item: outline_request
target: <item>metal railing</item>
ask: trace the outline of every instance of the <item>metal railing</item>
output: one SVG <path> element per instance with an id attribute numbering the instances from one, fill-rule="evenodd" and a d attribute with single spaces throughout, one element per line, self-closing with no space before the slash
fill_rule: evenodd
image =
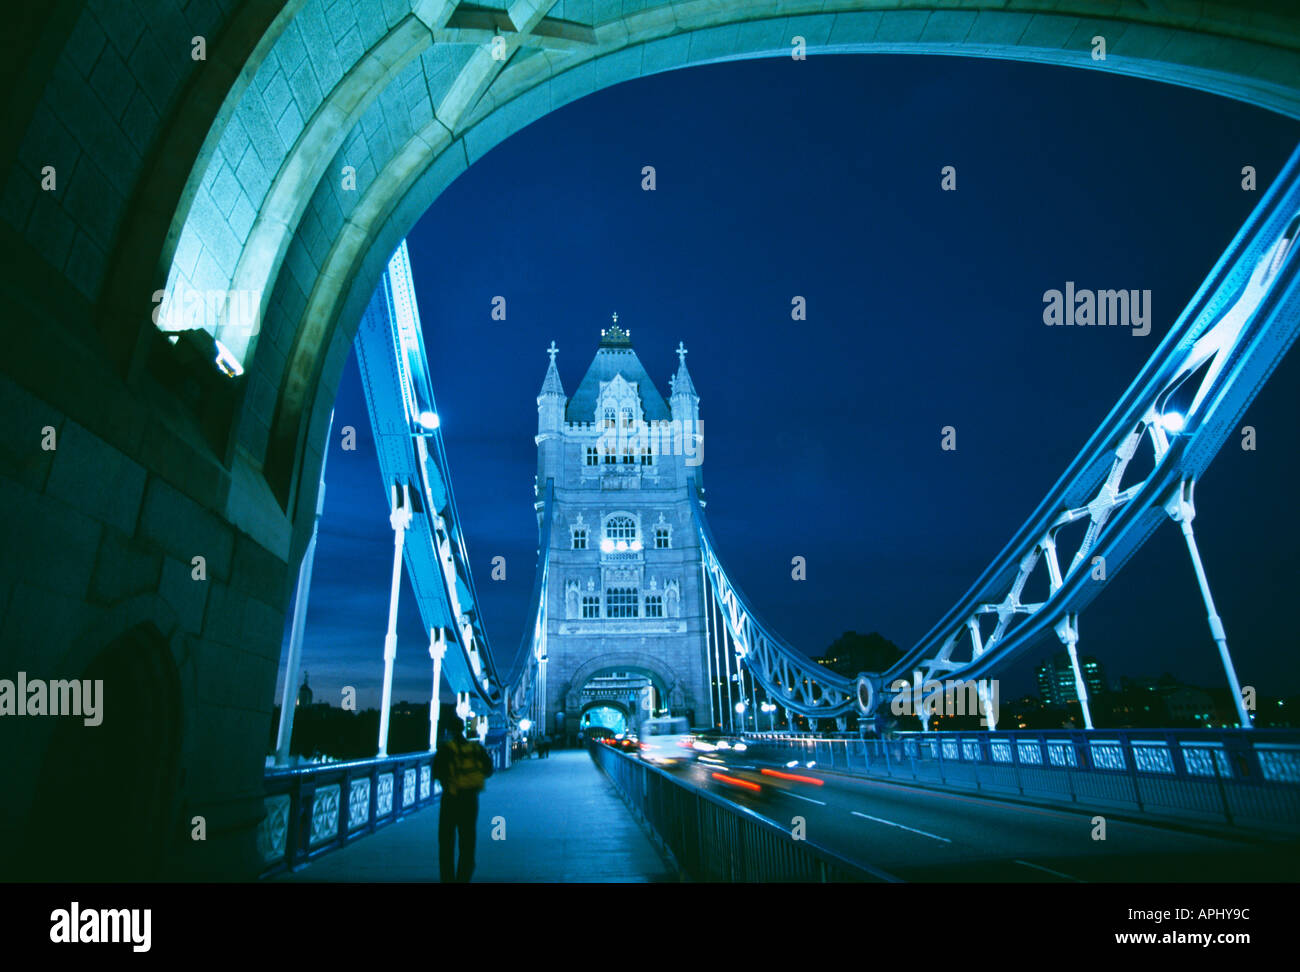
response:
<path id="1" fill-rule="evenodd" d="M 664 771 L 599 743 L 590 743 L 589 752 L 632 809 L 668 849 L 680 869 L 692 880 L 728 882 L 811 882 L 894 881 L 893 876 L 854 863 L 808 841 L 794 839 L 791 833 L 744 807 L 698 789 Z"/>
<path id="2" fill-rule="evenodd" d="M 1221 823 L 1249 829 L 1289 833 L 1300 831 L 1300 733 L 1291 730 L 1176 730 L 965 732 L 899 733 L 888 739 L 822 738 L 789 734 L 747 734 L 750 756 L 759 759 L 813 761 L 818 767 L 857 775 L 897 779 L 1061 803 L 1114 806 L 1157 817 Z"/>
<path id="3" fill-rule="evenodd" d="M 291 870 L 433 803 L 439 790 L 432 776 L 433 753 L 417 753 L 391 757 L 267 770 L 264 778 L 266 815 L 258 827 L 258 847 L 263 863 L 262 877 L 287 869 Z"/>

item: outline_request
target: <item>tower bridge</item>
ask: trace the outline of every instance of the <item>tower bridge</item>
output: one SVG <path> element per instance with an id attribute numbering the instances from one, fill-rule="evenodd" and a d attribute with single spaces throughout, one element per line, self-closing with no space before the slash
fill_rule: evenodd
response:
<path id="1" fill-rule="evenodd" d="M 667 399 L 643 373 L 624 327 L 611 321 L 583 378 L 567 398 L 553 356 L 538 399 L 538 563 L 519 650 L 489 641 L 453 493 L 402 239 L 447 185 L 508 135 L 577 98 L 628 79 L 722 59 L 844 52 L 960 54 L 1072 66 L 1193 86 L 1300 118 L 1300 15 L 1235 4 L 1120 4 L 1079 0 L 1067 12 L 1036 2 L 794 2 L 502 3 L 492 17 L 455 0 L 190 4 L 141 24 L 122 3 L 28 7 L 10 23 L 4 127 L 3 278 L 9 316 L 0 382 L 8 429 L 1 470 L 7 545 L 0 582 L 5 670 L 105 679 L 122 693 L 107 709 L 112 731 L 86 740 L 47 720 L 4 725 L 10 787 L 0 807 L 1 866 L 32 875 L 29 848 L 66 848 L 69 861 L 96 861 L 96 876 L 248 877 L 366 848 L 365 835 L 436 800 L 427 753 L 388 755 L 383 723 L 373 759 L 321 768 L 265 767 L 263 720 L 270 712 L 286 617 L 292 615 L 288 668 L 298 672 L 334 397 L 351 349 L 361 365 L 394 544 L 387 629 L 376 652 L 389 706 L 402 575 L 409 579 L 426 637 L 432 698 L 447 684 L 503 765 L 525 722 L 569 736 L 588 685 L 614 671 L 644 674 L 667 709 L 762 741 L 777 766 L 792 758 L 834 767 L 855 783 L 831 783 L 846 814 L 867 799 L 860 778 L 874 774 L 1042 796 L 1119 801 L 1137 814 L 1184 813 L 1234 826 L 1295 827 L 1296 739 L 1251 728 L 1232 662 L 1229 619 L 1220 618 L 1194 532 L 1196 482 L 1295 339 L 1300 320 L 1300 156 L 1287 164 L 1165 338 L 1061 477 L 967 592 L 891 670 L 846 677 L 819 667 L 762 619 L 730 575 L 706 517 L 699 399 L 682 356 Z M 911 677 L 984 679 L 1044 642 L 1066 647 L 1088 724 L 1087 685 L 1078 668 L 1086 608 L 1156 529 L 1177 529 L 1188 550 L 1211 639 L 1238 708 L 1238 731 L 1210 735 L 1090 733 L 1029 737 L 993 727 L 970 737 L 925 732 L 900 740 L 830 738 L 853 715 L 863 724 Z M 625 793 L 666 794 L 726 813 L 706 778 L 687 784 L 600 750 L 596 756 Z M 780 876 L 786 838 L 745 817 L 757 856 L 728 876 Z M 896 877 L 815 847 L 803 853 L 800 876 Z M 911 829 L 954 841 L 932 800 Z M 297 677 L 287 679 L 278 755 L 287 755 Z M 775 738 L 792 713 L 812 722 L 818 738 Z M 208 841 L 187 839 L 194 818 L 206 821 Z M 1096 35 L 1110 38 L 1105 61 L 1093 56 Z M 1047 597 L 1022 596 L 1043 575 Z"/>
<path id="2" fill-rule="evenodd" d="M 1221 815 L 1227 825 L 1300 827 L 1300 753 L 1286 734 L 1254 733 L 1191 527 L 1193 484 L 1300 328 L 1300 155 L 1299 151 L 1143 370 L 1045 500 L 961 602 L 890 670 L 848 677 L 820 666 L 765 624 L 725 569 L 704 512 L 700 404 L 681 343 L 669 399 L 661 397 L 617 321 L 603 331 L 594 358 L 572 395 L 566 397 L 552 341 L 538 406 L 536 505 L 540 548 L 524 641 L 509 675 L 499 673 L 481 628 L 472 622 L 476 601 L 454 505 L 427 377 L 404 248 L 398 249 L 359 333 L 357 350 L 377 438 L 387 435 L 379 464 L 392 498 L 396 572 L 403 558 L 402 537 L 420 515 L 432 526 L 405 550 L 406 565 L 438 594 L 420 609 L 435 631 L 432 644 L 455 646 L 458 664 L 441 669 L 466 702 L 484 709 L 479 724 L 503 767 L 529 730 L 572 744 L 594 708 L 613 708 L 630 727 L 658 708 L 742 738 L 746 752 L 779 779 L 826 783 L 779 766 L 822 765 L 843 776 L 920 778 L 950 789 L 1009 787 L 1049 803 L 1077 797 L 1075 779 L 1129 773 L 1121 801 L 1156 819 Z M 998 733 L 998 669 L 1053 634 L 1065 645 L 1086 730 L 1093 730 L 1087 684 L 1077 651 L 1081 612 L 1164 517 L 1181 527 L 1241 724 L 1236 734 L 1163 736 Z M 955 687 L 967 687 L 984 735 L 928 733 L 930 717 Z M 636 777 L 651 771 L 599 746 L 593 754 L 629 800 L 658 786 L 687 786 Z M 886 704 L 920 716 L 923 731 L 910 739 L 868 734 L 873 718 Z M 690 450 L 661 452 L 645 432 L 656 423 L 673 423 Z M 837 859 L 818 861 L 823 873 L 866 879 L 875 873 Z M 1046 599 L 1025 603 L 1020 595 L 1036 569 L 1046 573 Z M 730 772 L 694 779 L 762 789 Z M 1126 476 L 1141 445 L 1151 453 L 1142 476 Z M 1057 541 L 1058 530 L 1085 521 L 1072 547 Z M 1207 805 L 1211 777 L 1220 788 L 1221 808 Z M 794 733 L 793 715 L 809 720 L 813 734 Z M 1161 781 L 1155 799 L 1137 775 Z M 1107 571 L 1091 571 L 1094 556 L 1106 558 Z M 414 794 L 417 766 L 403 771 Z M 852 717 L 859 731 L 840 735 Z"/>

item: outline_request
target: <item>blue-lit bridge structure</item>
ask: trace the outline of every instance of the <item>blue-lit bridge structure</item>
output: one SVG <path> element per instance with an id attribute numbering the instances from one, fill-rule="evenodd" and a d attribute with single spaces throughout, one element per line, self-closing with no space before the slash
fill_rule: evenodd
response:
<path id="1" fill-rule="evenodd" d="M 791 791 L 789 796 L 942 845 L 944 824 L 915 824 L 854 808 L 886 790 L 910 812 L 945 799 L 967 799 L 995 815 L 1028 803 L 1067 813 L 1114 814 L 1133 825 L 1156 822 L 1292 839 L 1300 834 L 1300 733 L 1256 729 L 1233 667 L 1227 626 L 1218 615 L 1194 533 L 1194 487 L 1300 331 L 1300 156 L 1297 152 L 1231 243 L 1164 340 L 1048 494 L 960 600 L 889 670 L 845 677 L 817 664 L 764 622 L 727 571 L 697 493 L 691 490 L 707 600 L 711 724 L 744 744 L 743 765 L 716 760 L 673 775 L 606 745 L 592 745 L 591 756 L 678 869 L 693 877 L 737 880 L 897 880 L 908 876 L 849 852 L 829 823 L 818 840 L 793 836 L 786 818 L 746 801 L 765 783 L 814 786 L 826 800 Z M 267 874 L 296 869 L 437 801 L 431 768 L 443 679 L 503 770 L 546 719 L 547 594 L 554 483 L 539 483 L 539 556 L 523 642 L 514 653 L 488 642 L 442 440 L 405 243 L 394 253 L 354 341 L 395 538 L 379 754 L 371 761 L 294 767 L 286 764 L 312 551 L 301 569 L 277 765 L 269 770 L 261 846 Z M 1166 519 L 1181 532 L 1193 565 L 1210 635 L 1236 706 L 1236 730 L 1117 731 L 1094 727 L 1078 652 L 1084 611 Z M 986 685 L 1026 652 L 1054 638 L 1069 652 L 1084 726 L 1080 731 L 1009 732 L 997 726 Z M 430 753 L 388 756 L 387 733 L 400 573 L 404 567 L 416 597 L 431 660 Z M 986 728 L 971 732 L 930 732 L 929 712 L 954 685 L 972 687 Z M 902 710 L 921 717 L 920 733 L 871 733 L 877 713 Z M 1026 871 L 1084 879 L 1040 864 L 1015 860 Z M 802 716 L 811 731 L 793 732 L 790 715 Z M 1040 600 L 1026 600 L 1028 589 L 1048 591 Z M 851 715 L 861 731 L 845 733 Z"/>

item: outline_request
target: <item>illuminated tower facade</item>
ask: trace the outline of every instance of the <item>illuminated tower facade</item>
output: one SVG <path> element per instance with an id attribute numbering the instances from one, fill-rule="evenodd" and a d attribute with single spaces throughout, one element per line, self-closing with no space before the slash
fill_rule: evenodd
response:
<path id="1" fill-rule="evenodd" d="M 553 481 L 555 494 L 548 569 L 546 715 L 548 731 L 574 739 L 585 708 L 599 703 L 582 690 L 592 679 L 618 672 L 647 675 L 655 689 L 625 713 L 633 725 L 652 713 L 688 716 L 694 726 L 712 722 L 699 549 L 687 491 L 702 490 L 702 437 L 698 398 L 685 363 L 687 349 L 678 344 L 679 365 L 666 401 L 648 375 L 615 315 L 613 325 L 603 331 L 595 356 L 571 398 L 565 395 L 552 342 L 550 362 L 538 398 L 538 522 L 548 479 Z"/>

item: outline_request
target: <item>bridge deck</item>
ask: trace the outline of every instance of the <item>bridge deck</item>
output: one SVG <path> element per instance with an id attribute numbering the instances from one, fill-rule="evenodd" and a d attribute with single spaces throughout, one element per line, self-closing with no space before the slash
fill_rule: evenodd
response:
<path id="1" fill-rule="evenodd" d="M 491 777 L 480 800 L 475 882 L 653 882 L 677 879 L 632 817 L 619 796 L 585 751 L 556 751 L 546 760 L 529 759 Z M 279 875 L 275 880 L 309 882 L 425 882 L 438 880 L 437 809 L 436 804 L 312 863 L 296 873 Z M 494 816 L 505 818 L 505 840 L 491 840 Z"/>

